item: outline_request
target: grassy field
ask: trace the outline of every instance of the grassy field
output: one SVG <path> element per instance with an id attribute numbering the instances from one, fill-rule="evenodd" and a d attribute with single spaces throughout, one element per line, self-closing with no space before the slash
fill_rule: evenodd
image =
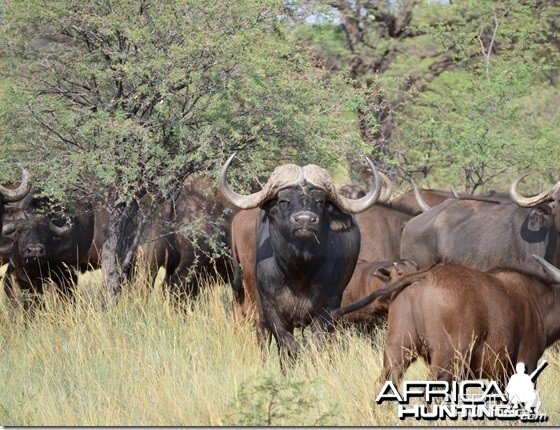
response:
<path id="1" fill-rule="evenodd" d="M 80 281 L 77 305 L 63 306 L 48 295 L 45 308 L 26 320 L 13 315 L 3 299 L 0 314 L 0 425 L 205 425 L 247 424 L 310 425 L 317 424 L 346 425 L 417 424 L 416 420 L 403 422 L 395 418 L 395 406 L 375 405 L 374 399 L 378 391 L 376 382 L 381 370 L 384 333 L 382 329 L 371 339 L 350 330 L 338 333 L 325 350 L 318 352 L 303 338 L 303 352 L 294 368 L 284 377 L 281 372 L 275 352 L 266 359 L 260 354 L 251 326 L 234 326 L 230 310 L 229 285 L 209 285 L 198 299 L 193 301 L 185 312 L 177 311 L 161 288 L 146 289 L 142 282 L 126 291 L 117 306 L 104 313 L 99 306 L 100 279 L 98 271 L 83 276 Z M 560 352 L 546 353 L 550 365 L 538 381 L 544 410 L 550 417 L 548 424 L 560 424 Z M 426 366 L 418 361 L 405 376 L 411 379 L 421 379 L 426 376 Z"/>

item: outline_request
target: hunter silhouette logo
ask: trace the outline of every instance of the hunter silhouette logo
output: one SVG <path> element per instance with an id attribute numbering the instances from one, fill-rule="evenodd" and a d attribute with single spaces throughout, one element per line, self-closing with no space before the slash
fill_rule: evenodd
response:
<path id="1" fill-rule="evenodd" d="M 522 361 L 515 366 L 516 373 L 512 375 L 508 382 L 504 394 L 502 385 L 495 381 L 469 380 L 448 382 L 444 381 L 403 381 L 401 392 L 397 389 L 392 381 L 385 382 L 376 399 L 377 404 L 393 401 L 398 402 L 398 417 L 402 420 L 409 418 L 432 420 L 441 420 L 445 419 L 456 420 L 460 418 L 464 420 L 519 420 L 525 422 L 548 421 L 548 416 L 539 412 L 541 404 L 540 398 L 535 386 L 535 380 L 548 364 L 545 360 L 529 375 L 525 373 L 526 367 Z M 424 400 L 419 404 L 411 404 L 410 400 L 414 398 Z"/>
<path id="2" fill-rule="evenodd" d="M 540 398 L 538 393 L 534 386 L 534 382 L 542 370 L 547 366 L 547 362 L 543 361 L 539 367 L 530 375 L 525 374 L 525 364 L 522 362 L 517 363 L 516 368 L 516 372 L 510 379 L 506 389 L 506 393 L 511 404 L 517 407 L 524 406 L 525 411 L 530 413 L 531 412 L 538 414 L 541 404 Z"/>

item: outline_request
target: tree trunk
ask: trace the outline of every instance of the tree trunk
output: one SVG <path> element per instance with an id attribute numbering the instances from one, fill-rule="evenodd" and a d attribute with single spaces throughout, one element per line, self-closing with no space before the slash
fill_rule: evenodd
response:
<path id="1" fill-rule="evenodd" d="M 131 269 L 134 260 L 133 257 L 136 253 L 142 228 L 142 224 L 133 222 L 132 221 L 138 213 L 139 209 L 137 203 L 119 203 L 111 210 L 107 229 L 102 249 L 101 263 L 105 286 L 107 295 L 104 307 L 107 307 L 114 303 L 120 294 L 123 284 L 126 280 Z"/>

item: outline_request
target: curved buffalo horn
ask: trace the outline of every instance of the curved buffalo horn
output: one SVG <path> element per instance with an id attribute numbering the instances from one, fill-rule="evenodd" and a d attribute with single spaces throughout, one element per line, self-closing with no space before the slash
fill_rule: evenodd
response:
<path id="1" fill-rule="evenodd" d="M 232 189 L 227 182 L 226 175 L 228 169 L 232 161 L 238 153 L 234 152 L 228 159 L 221 168 L 218 181 L 220 189 L 226 198 L 234 205 L 242 209 L 251 209 L 257 207 L 265 199 L 266 195 L 263 190 L 249 195 L 243 195 L 236 192 Z"/>
<path id="2" fill-rule="evenodd" d="M 50 221 L 49 222 L 49 227 L 52 233 L 56 236 L 65 236 L 69 234 L 72 230 L 73 226 L 73 223 L 69 222 L 68 222 L 64 225 L 61 227 L 56 226 L 55 224 Z"/>
<path id="3" fill-rule="evenodd" d="M 390 201 L 389 200 L 393 190 L 394 186 L 392 182 L 387 175 L 386 176 L 383 172 L 379 172 L 379 174 L 381 178 L 385 184 L 385 190 L 381 196 L 380 195 L 380 200 L 384 202 Z"/>
<path id="4" fill-rule="evenodd" d="M 422 212 L 426 212 L 430 210 L 431 208 L 423 198 L 421 195 L 419 190 L 415 182 L 411 176 L 410 181 L 413 187 L 415 197 L 418 204 Z"/>
<path id="5" fill-rule="evenodd" d="M 534 258 L 538 261 L 543 269 L 551 278 L 554 282 L 559 283 L 560 283 L 560 269 L 556 267 L 547 261 L 543 258 L 535 254 L 532 254 Z"/>
<path id="6" fill-rule="evenodd" d="M 224 196 L 234 205 L 242 209 L 251 209 L 257 207 L 265 201 L 272 198 L 279 189 L 308 182 L 324 189 L 328 192 L 329 199 L 343 211 L 347 213 L 353 214 L 362 212 L 377 202 L 381 191 L 381 180 L 378 171 L 370 160 L 366 156 L 366 159 L 373 171 L 376 185 L 363 197 L 359 199 L 349 199 L 338 193 L 328 172 L 318 166 L 310 165 L 302 167 L 292 164 L 288 164 L 277 167 L 272 173 L 267 182 L 260 191 L 249 195 L 242 195 L 232 190 L 227 182 L 226 176 L 227 170 L 236 153 L 233 153 L 222 167 L 218 178 L 219 186 Z"/>
<path id="7" fill-rule="evenodd" d="M 517 204 L 522 207 L 532 207 L 536 205 L 552 199 L 552 193 L 553 189 L 547 190 L 533 197 L 524 197 L 517 189 L 519 182 L 528 174 L 522 174 L 515 179 L 512 183 L 510 187 L 510 196 L 513 201 Z"/>
<path id="8" fill-rule="evenodd" d="M 15 232 L 16 230 L 16 223 L 13 221 L 7 221 L 9 222 L 5 222 L 2 228 L 1 234 L 2 236 L 9 235 Z"/>
<path id="9" fill-rule="evenodd" d="M 452 187 L 451 186 L 449 187 L 450 189 L 454 199 L 460 199 L 460 197 L 456 190 Z"/>
<path id="10" fill-rule="evenodd" d="M 333 188 L 335 195 L 333 197 L 336 203 L 342 211 L 351 214 L 355 214 L 363 212 L 373 205 L 378 201 L 381 191 L 381 178 L 377 169 L 368 157 L 365 157 L 374 175 L 375 183 L 375 187 L 371 188 L 369 192 L 363 197 L 359 199 L 349 199 L 341 195 Z"/>
<path id="11" fill-rule="evenodd" d="M 22 179 L 20 184 L 18 188 L 14 189 L 9 189 L 0 185 L 0 194 L 4 195 L 4 200 L 8 202 L 13 202 L 18 201 L 24 198 L 29 192 L 31 188 L 32 184 L 31 175 L 27 169 L 22 168 Z"/>

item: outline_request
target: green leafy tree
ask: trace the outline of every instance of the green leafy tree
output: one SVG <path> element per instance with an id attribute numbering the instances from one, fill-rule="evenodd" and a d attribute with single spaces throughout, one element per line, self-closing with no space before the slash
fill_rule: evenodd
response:
<path id="1" fill-rule="evenodd" d="M 461 1 L 450 6 L 449 14 L 461 18 L 462 26 L 452 25 L 443 20 L 427 31 L 445 47 L 449 46 L 456 50 L 455 67 L 427 85 L 427 89 L 401 111 L 398 120 L 400 124 L 396 145 L 402 156 L 399 161 L 407 166 L 408 172 L 420 171 L 429 176 L 433 184 L 451 183 L 462 186 L 467 191 L 473 193 L 492 183 L 504 187 L 518 171 L 530 168 L 534 172 L 556 177 L 559 165 L 553 161 L 560 137 L 557 127 L 560 117 L 557 113 L 543 110 L 546 103 L 559 103 L 558 94 L 549 78 L 558 72 L 558 64 L 547 28 L 549 14 L 556 8 L 533 1 L 507 2 L 485 1 Z"/>
<path id="2" fill-rule="evenodd" d="M 333 69 L 348 69 L 356 88 L 364 92 L 366 102 L 357 110 L 358 124 L 362 139 L 371 147 L 370 151 L 377 155 L 391 157 L 395 153 L 391 147 L 394 133 L 397 126 L 395 116 L 412 96 L 423 90 L 426 84 L 454 65 L 453 61 L 456 50 L 452 47 L 443 48 L 427 35 L 427 31 L 445 11 L 444 7 L 416 0 L 391 1 L 387 0 L 329 0 L 315 3 L 323 6 L 320 13 L 325 17 L 313 27 L 306 25 L 300 29 L 300 36 L 314 47 L 315 55 Z M 385 161 L 382 156 L 378 161 Z"/>
<path id="3" fill-rule="evenodd" d="M 317 20 L 298 26 L 298 35 L 312 46 L 313 54 L 332 70 L 348 69 L 356 87 L 365 93 L 366 102 L 357 109 L 358 124 L 362 138 L 381 164 L 402 178 L 417 173 L 429 178 L 431 185 L 444 186 L 448 181 L 473 192 L 491 184 L 504 184 L 504 178 L 514 171 L 529 165 L 543 173 L 551 172 L 542 162 L 560 136 L 553 130 L 557 119 L 553 105 L 560 105 L 556 89 L 560 41 L 557 30 L 560 4 L 549 0 L 462 0 L 450 2 L 411 0 L 388 1 L 382 0 L 326 0 L 309 3 L 324 6 Z"/>
<path id="4" fill-rule="evenodd" d="M 341 75 L 325 82 L 322 69 L 312 66 L 305 51 L 288 32 L 282 3 L 272 0 L 241 0 L 218 2 L 211 0 L 134 0 L 85 2 L 72 0 L 13 0 L 6 4 L 0 38 L 5 56 L 3 71 L 7 87 L 1 94 L 4 104 L 0 116 L 0 135 L 5 149 L 3 160 L 17 159 L 28 165 L 42 182 L 44 192 L 61 200 L 69 196 L 87 197 L 109 212 L 109 222 L 102 251 L 102 265 L 109 294 L 118 293 L 131 265 L 146 228 L 163 201 L 177 193 L 185 179 L 198 172 L 211 172 L 234 150 L 252 149 L 240 158 L 251 161 L 250 174 L 253 178 L 279 160 L 314 161 L 332 164 L 357 141 L 352 129 L 352 110 L 360 101 Z"/>

